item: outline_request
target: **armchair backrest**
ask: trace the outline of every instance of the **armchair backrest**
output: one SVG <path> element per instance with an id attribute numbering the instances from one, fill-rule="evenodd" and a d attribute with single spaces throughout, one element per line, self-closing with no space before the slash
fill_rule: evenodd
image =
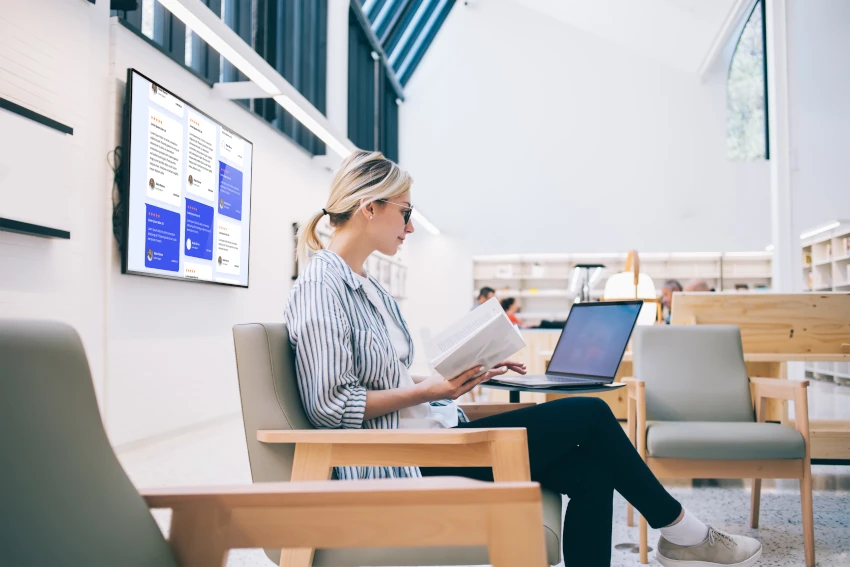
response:
<path id="1" fill-rule="evenodd" d="M 646 401 L 647 419 L 662 421 L 701 421 L 754 422 L 754 414 L 748 376 L 744 360 L 740 331 L 736 326 L 722 325 L 661 325 L 636 328 L 633 349 L 634 377 L 646 383 Z"/>
<path id="2" fill-rule="evenodd" d="M 2 563 L 10 565 L 176 565 L 171 549 L 154 521 L 146 504 L 123 470 L 113 451 L 102 424 L 86 355 L 78 334 L 68 325 L 55 322 L 0 319 L 0 456 L 0 512 Z"/>
<path id="3" fill-rule="evenodd" d="M 290 481 L 294 454 L 294 444 L 264 444 L 256 440 L 256 430 L 292 430 L 313 429 L 303 409 L 296 378 L 294 354 L 291 347 L 287 328 L 284 323 L 253 323 L 236 325 L 233 328 L 239 386 L 247 445 L 253 482 Z"/>

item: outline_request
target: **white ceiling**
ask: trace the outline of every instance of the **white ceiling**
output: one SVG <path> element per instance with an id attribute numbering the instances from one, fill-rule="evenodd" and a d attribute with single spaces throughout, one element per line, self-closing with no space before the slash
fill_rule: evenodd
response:
<path id="1" fill-rule="evenodd" d="M 569 25 L 626 47 L 653 59 L 660 61 L 687 72 L 697 73 L 722 29 L 726 19 L 739 2 L 735 0 L 512 0 L 519 4 Z"/>

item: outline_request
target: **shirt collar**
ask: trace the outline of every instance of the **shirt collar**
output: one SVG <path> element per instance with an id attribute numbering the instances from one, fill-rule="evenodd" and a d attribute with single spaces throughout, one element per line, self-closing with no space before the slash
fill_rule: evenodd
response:
<path id="1" fill-rule="evenodd" d="M 362 276 L 359 277 L 343 259 L 337 254 L 327 249 L 323 249 L 318 251 L 314 254 L 314 258 L 320 258 L 327 262 L 338 271 L 342 278 L 353 291 L 363 287 Z M 381 285 L 373 285 L 384 297 L 390 297 L 389 293 L 385 291 Z M 367 277 L 373 284 L 377 284 L 377 280 L 367 270 Z"/>
<path id="2" fill-rule="evenodd" d="M 348 264 L 336 253 L 326 249 L 315 251 L 314 259 L 319 259 L 327 263 L 340 275 L 343 280 L 352 290 L 356 290 L 362 287 L 362 283 L 356 276 L 354 272 Z"/>

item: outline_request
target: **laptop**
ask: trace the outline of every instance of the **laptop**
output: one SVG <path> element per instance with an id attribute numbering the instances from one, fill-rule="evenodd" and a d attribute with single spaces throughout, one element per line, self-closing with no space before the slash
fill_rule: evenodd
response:
<path id="1" fill-rule="evenodd" d="M 501 377 L 492 380 L 493 383 L 517 386 L 549 388 L 569 388 L 596 387 L 613 383 L 642 307 L 643 300 L 577 303 L 573 305 L 547 368 L 545 375 L 536 375 Z"/>

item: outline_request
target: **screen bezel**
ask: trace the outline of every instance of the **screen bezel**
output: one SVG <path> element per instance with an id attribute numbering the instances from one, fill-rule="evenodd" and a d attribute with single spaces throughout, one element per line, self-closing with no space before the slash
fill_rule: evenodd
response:
<path id="1" fill-rule="evenodd" d="M 227 129 L 237 135 L 251 146 L 250 174 L 251 184 L 248 208 L 248 262 L 246 283 L 226 283 L 219 281 L 210 281 L 156 273 L 136 271 L 128 269 L 129 241 L 130 200 L 132 122 L 133 102 L 132 95 L 134 74 L 160 87 L 159 83 L 134 68 L 127 68 L 127 87 L 124 108 L 124 126 L 122 136 L 122 146 L 127 149 L 122 153 L 126 158 L 126 165 L 123 169 L 122 198 L 125 203 L 122 222 L 123 238 L 121 253 L 121 274 L 144 276 L 176 281 L 182 281 L 194 283 L 211 284 L 232 288 L 248 289 L 250 281 L 251 227 L 252 217 L 254 144 L 244 136 L 198 108 L 169 89 L 163 88 L 169 94 L 219 126 Z"/>
<path id="2" fill-rule="evenodd" d="M 585 377 L 604 381 L 608 383 L 613 382 L 621 364 L 641 311 L 644 301 L 639 299 L 637 300 L 605 301 L 601 302 L 591 302 L 577 303 L 572 306 L 563 330 L 555 347 L 552 352 L 552 356 L 547 367 L 546 374 L 550 374 L 555 376 L 576 377 Z M 616 367 L 612 376 L 607 376 L 566 372 L 550 371 L 549 367 L 554 359 L 554 355 L 557 350 L 569 322 L 569 318 L 572 314 L 573 309 L 585 307 L 590 307 L 609 306 L 623 305 L 635 305 L 639 306 L 627 338 L 625 342 Z"/>

